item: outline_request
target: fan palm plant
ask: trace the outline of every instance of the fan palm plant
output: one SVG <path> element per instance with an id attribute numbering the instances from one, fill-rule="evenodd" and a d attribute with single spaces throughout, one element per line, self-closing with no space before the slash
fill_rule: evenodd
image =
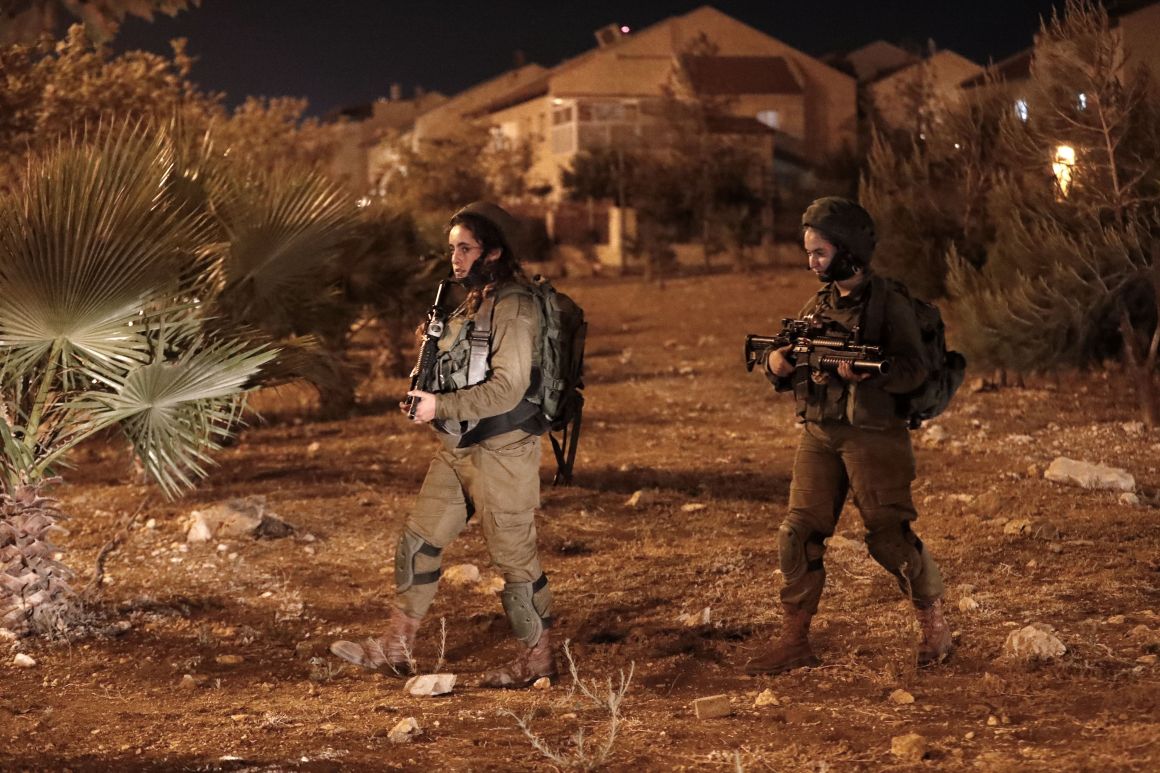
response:
<path id="1" fill-rule="evenodd" d="M 178 182 L 172 145 L 161 134 L 139 125 L 95 131 L 91 138 L 73 138 L 30 160 L 22 180 L 0 203 L 0 384 L 0 487 L 0 626 L 26 633 L 62 625 L 73 602 L 65 567 L 49 559 L 55 549 L 44 542 L 60 512 L 39 491 L 48 477 L 67 463 L 68 452 L 82 442 L 115 426 L 121 430 L 148 474 L 170 498 L 205 474 L 210 453 L 233 434 L 246 387 L 276 352 L 226 335 L 220 325 L 210 333 L 201 310 L 202 279 L 212 255 L 204 248 L 212 233 L 212 221 L 173 189 Z"/>

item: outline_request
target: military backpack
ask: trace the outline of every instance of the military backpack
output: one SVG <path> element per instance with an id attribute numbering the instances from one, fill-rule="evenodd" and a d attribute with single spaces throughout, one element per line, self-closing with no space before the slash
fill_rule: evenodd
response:
<path id="1" fill-rule="evenodd" d="M 892 291 L 899 293 L 908 300 L 914 312 L 921 335 L 923 363 L 927 370 L 926 380 L 917 388 L 896 398 L 898 414 L 906 418 L 911 429 L 916 429 L 925 421 L 937 416 L 944 411 L 965 377 L 966 359 L 960 352 L 947 350 L 944 324 L 937 306 L 912 296 L 904 285 L 896 280 L 872 275 L 871 295 L 863 324 L 864 335 L 867 341 L 880 341 L 884 322 L 886 293 Z"/>

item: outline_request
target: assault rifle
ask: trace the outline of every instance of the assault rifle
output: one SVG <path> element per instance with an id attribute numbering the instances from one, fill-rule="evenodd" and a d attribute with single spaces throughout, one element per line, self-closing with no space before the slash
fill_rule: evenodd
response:
<path id="1" fill-rule="evenodd" d="M 412 371 L 409 391 L 420 389 L 430 384 L 438 350 L 438 343 L 450 313 L 443 307 L 443 300 L 449 286 L 458 282 L 454 278 L 449 277 L 439 282 L 433 304 L 428 311 L 423 330 L 423 341 L 420 347 L 416 363 Z M 408 417 L 414 420 L 419 401 L 417 397 L 407 396 L 404 401 Z"/>
<path id="2" fill-rule="evenodd" d="M 764 365 L 771 351 L 790 346 L 789 360 L 797 367 L 807 367 L 815 371 L 836 372 L 840 363 L 849 361 L 855 373 L 887 374 L 891 363 L 883 357 L 880 346 L 861 343 L 858 327 L 848 334 L 828 332 L 826 321 L 815 313 L 800 319 L 783 318 L 783 330 L 775 336 L 748 335 L 745 344 L 746 369 L 751 372 L 756 364 Z"/>

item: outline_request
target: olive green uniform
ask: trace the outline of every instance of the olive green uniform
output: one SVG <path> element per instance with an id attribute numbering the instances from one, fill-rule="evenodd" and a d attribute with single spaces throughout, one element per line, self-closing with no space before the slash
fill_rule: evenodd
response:
<path id="1" fill-rule="evenodd" d="M 896 411 L 896 397 L 918 387 L 927 376 L 921 359 L 921 335 L 908 298 L 870 276 L 844 298 L 832 282 L 807 303 L 799 317 L 815 312 L 846 332 L 861 324 L 871 292 L 887 292 L 881 340 L 877 342 L 892 365 L 888 373 L 849 383 L 836 376 L 815 380 L 807 368 L 799 368 L 788 378 L 769 377 L 779 391 L 794 390 L 799 419 L 804 425 L 793 468 L 788 514 L 779 529 L 779 560 L 784 582 L 780 600 L 814 615 L 825 583 L 824 540 L 832 535 L 850 490 L 867 530 L 865 539 L 871 556 L 898 579 L 901 589 L 921 605 L 941 597 L 943 586 L 938 567 L 909 526 L 917 516 L 909 488 L 915 477 L 915 459 L 905 418 Z"/>
<path id="2" fill-rule="evenodd" d="M 463 446 L 459 423 L 504 415 L 520 404 L 532 385 L 539 356 L 540 311 L 533 297 L 513 281 L 495 291 L 491 319 L 490 354 L 486 379 L 468 386 L 464 376 L 470 354 L 469 335 L 481 311 L 458 310 L 445 326 L 436 367 L 445 390 L 437 395 L 435 424 L 440 430 L 442 446 L 430 465 L 413 510 L 405 524 L 396 555 L 397 606 L 408 615 L 418 619 L 426 613 L 435 596 L 443 549 L 456 538 L 471 517 L 478 517 L 494 565 L 504 574 L 503 604 L 518 638 L 533 646 L 551 615 L 552 597 L 537 555 L 534 513 L 540 502 L 539 473 L 541 450 L 539 436 L 519 427 Z"/>

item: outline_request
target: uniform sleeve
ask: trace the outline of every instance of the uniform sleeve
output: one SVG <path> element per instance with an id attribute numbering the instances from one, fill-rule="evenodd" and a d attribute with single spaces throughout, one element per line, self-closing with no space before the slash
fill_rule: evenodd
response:
<path id="1" fill-rule="evenodd" d="M 438 395 L 436 406 L 436 418 L 457 421 L 477 420 L 501 415 L 513 409 L 525 395 L 531 383 L 534 349 L 540 326 L 538 309 L 530 296 L 520 293 L 502 297 L 494 304 L 489 376 L 482 382 L 453 392 Z"/>
<path id="2" fill-rule="evenodd" d="M 910 301 L 902 295 L 893 292 L 887 297 L 886 310 L 884 352 L 890 360 L 891 367 L 888 375 L 875 378 L 875 384 L 888 393 L 904 394 L 918 388 L 927 377 L 928 371 L 924 363 L 921 333 Z"/>

